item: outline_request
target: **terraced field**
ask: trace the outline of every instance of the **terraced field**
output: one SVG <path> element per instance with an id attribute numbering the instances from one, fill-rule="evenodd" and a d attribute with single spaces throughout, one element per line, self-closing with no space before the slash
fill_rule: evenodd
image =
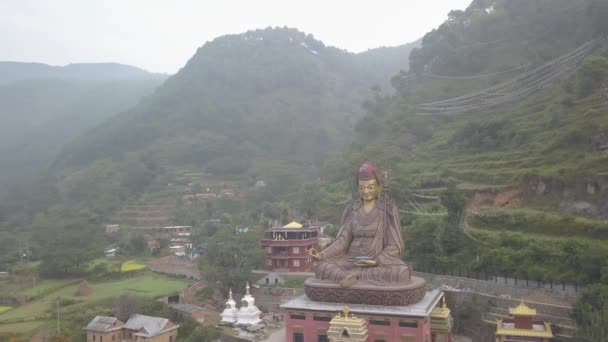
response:
<path id="1" fill-rule="evenodd" d="M 146 272 L 130 278 L 101 282 L 88 282 L 92 292 L 87 296 L 75 296 L 80 284 L 73 280 L 41 282 L 35 287 L 20 292 L 17 294 L 40 294 L 39 297 L 30 302 L 7 311 L 0 313 L 0 333 L 13 333 L 32 332 L 52 318 L 52 312 L 58 298 L 68 301 L 70 310 L 76 309 L 84 304 L 128 294 L 152 298 L 156 298 L 172 294 L 180 291 L 193 282 L 188 280 L 168 277 L 150 272 Z"/>

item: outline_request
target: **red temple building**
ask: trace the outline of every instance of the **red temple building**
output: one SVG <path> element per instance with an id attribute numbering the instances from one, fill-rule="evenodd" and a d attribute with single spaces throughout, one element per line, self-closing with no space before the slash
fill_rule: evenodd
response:
<path id="1" fill-rule="evenodd" d="M 307 250 L 313 247 L 318 248 L 318 238 L 320 231 L 320 226 L 308 225 L 304 226 L 296 222 L 292 222 L 282 227 L 275 227 L 269 228 L 266 234 L 266 238 L 261 241 L 261 245 L 265 252 L 266 262 L 265 269 L 278 272 L 305 272 L 312 270 L 312 260 L 308 254 Z"/>

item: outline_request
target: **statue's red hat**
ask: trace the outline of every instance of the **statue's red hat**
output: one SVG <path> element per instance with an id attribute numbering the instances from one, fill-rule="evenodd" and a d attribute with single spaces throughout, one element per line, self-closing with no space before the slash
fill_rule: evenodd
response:
<path id="1" fill-rule="evenodd" d="M 369 162 L 365 162 L 359 169 L 358 172 L 357 177 L 358 175 L 358 180 L 365 181 L 373 179 L 377 179 L 377 173 L 378 169 L 377 168 L 373 163 Z"/>

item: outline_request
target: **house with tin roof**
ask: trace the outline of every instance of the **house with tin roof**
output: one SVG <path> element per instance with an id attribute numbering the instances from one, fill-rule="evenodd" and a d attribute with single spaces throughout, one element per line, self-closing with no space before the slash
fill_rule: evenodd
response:
<path id="1" fill-rule="evenodd" d="M 140 341 L 163 342 L 176 342 L 178 325 L 165 318 L 155 317 L 137 314 L 133 314 L 125 323 L 114 317 L 100 316 L 96 316 L 84 329 L 87 333 L 87 342 L 133 342 Z"/>

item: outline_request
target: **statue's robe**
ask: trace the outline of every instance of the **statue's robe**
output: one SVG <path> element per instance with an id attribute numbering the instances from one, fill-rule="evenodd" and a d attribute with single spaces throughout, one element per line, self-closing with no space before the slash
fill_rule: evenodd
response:
<path id="1" fill-rule="evenodd" d="M 391 285 L 407 283 L 410 279 L 410 270 L 402 259 L 404 251 L 404 245 L 398 210 L 392 202 L 380 198 L 377 202 L 375 208 L 366 214 L 360 200 L 345 209 L 335 242 L 320 253 L 320 261 L 315 263 L 314 268 L 316 278 L 339 282 L 353 272 L 357 274 L 359 280 L 365 283 L 377 285 Z M 370 267 L 360 267 L 355 265 L 357 256 L 367 256 L 376 261 L 377 265 Z"/>

